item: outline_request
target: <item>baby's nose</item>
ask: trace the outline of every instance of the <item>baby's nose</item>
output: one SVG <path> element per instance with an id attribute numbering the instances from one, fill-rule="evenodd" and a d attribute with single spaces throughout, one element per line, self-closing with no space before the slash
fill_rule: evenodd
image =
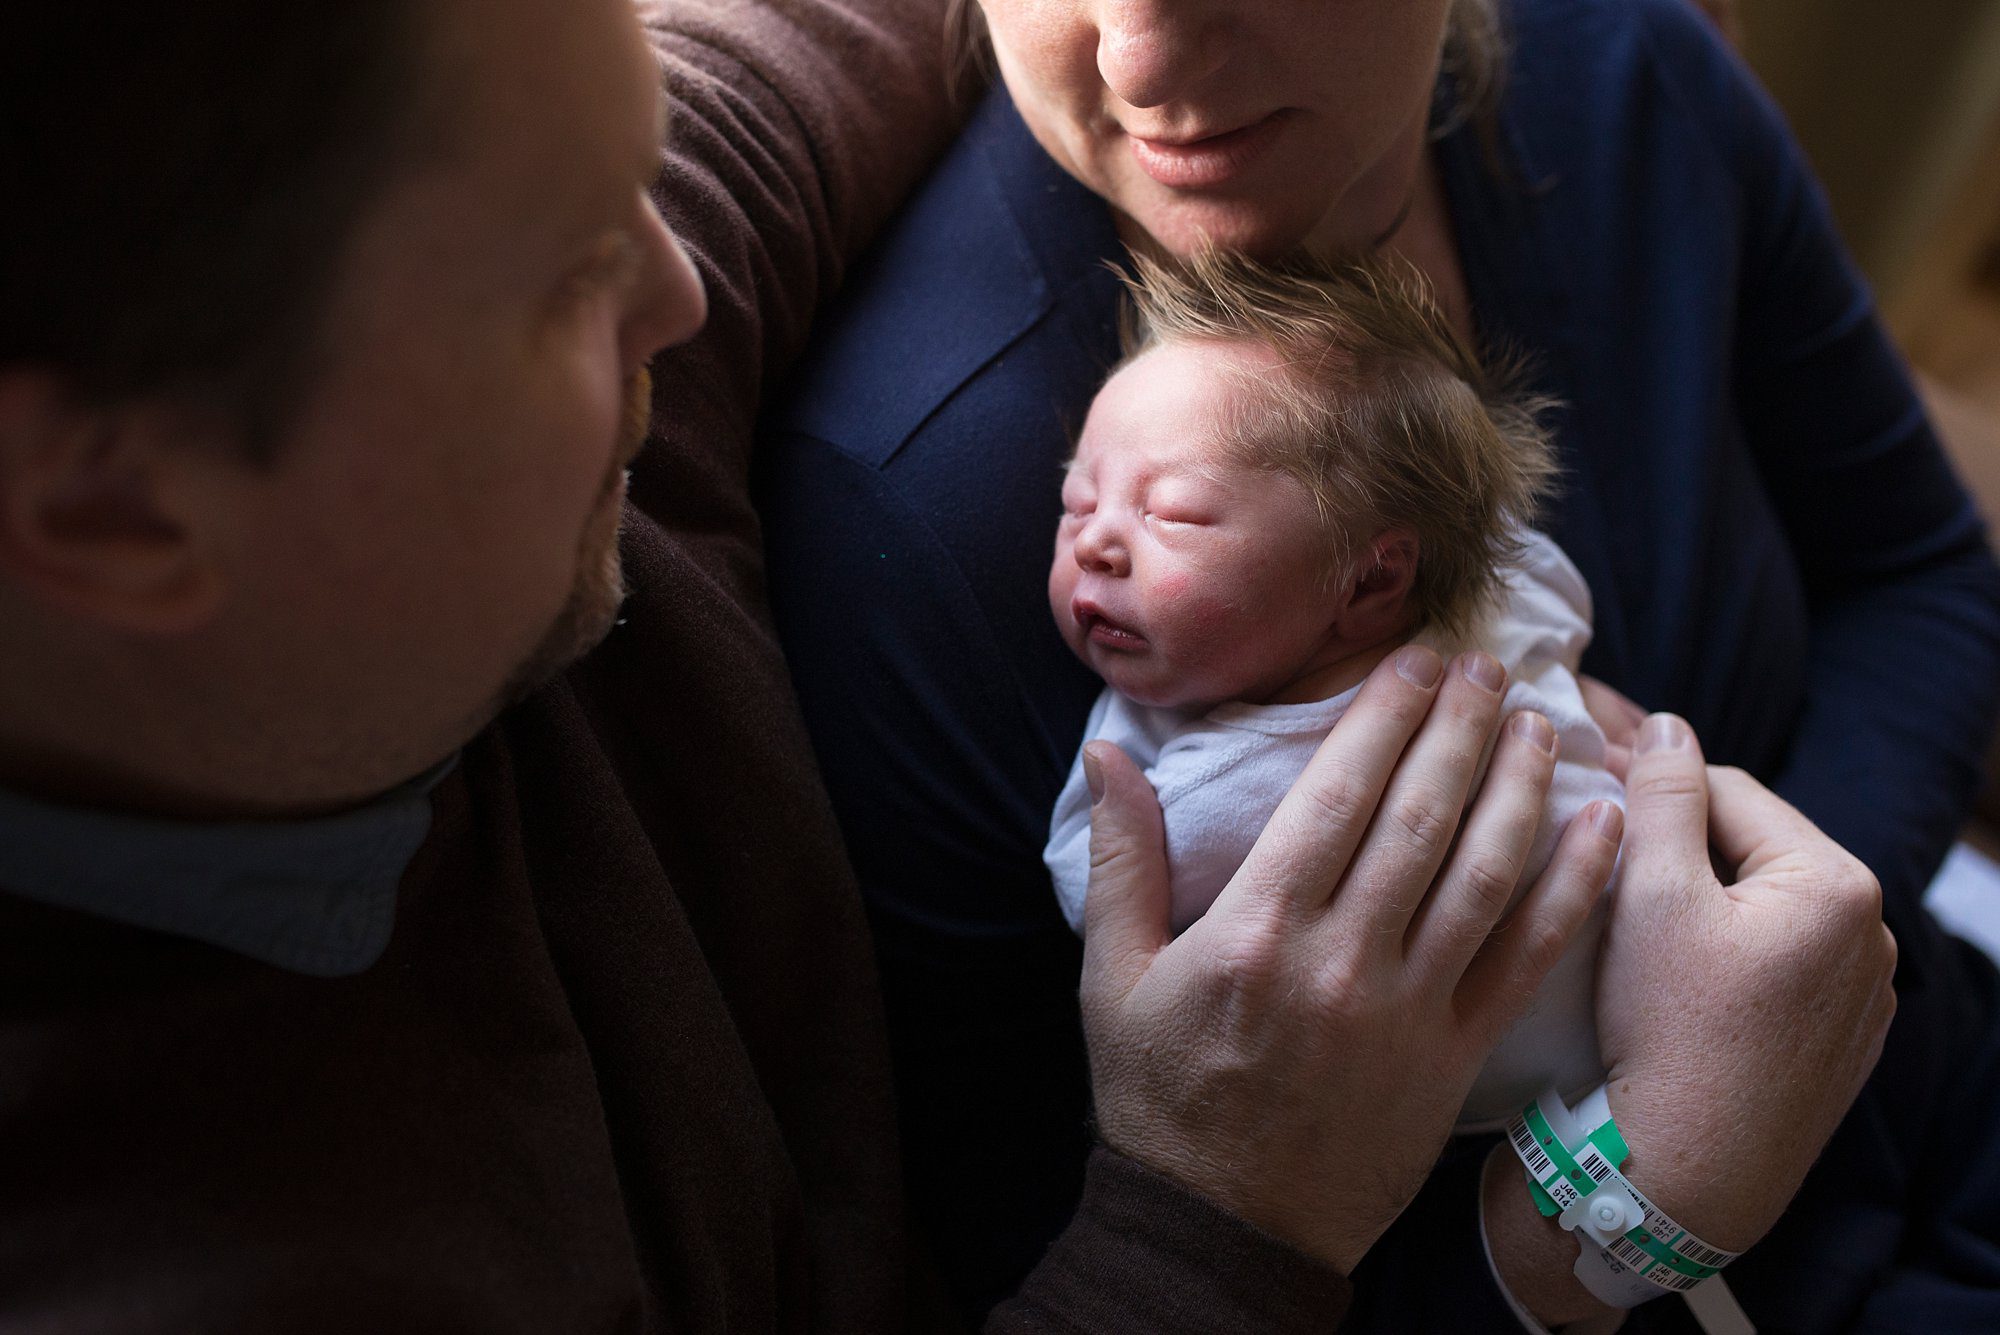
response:
<path id="1" fill-rule="evenodd" d="M 1127 563 L 1125 547 L 1112 523 L 1100 513 L 1088 519 L 1076 539 L 1074 553 L 1077 564 L 1084 570 L 1101 573 L 1122 573 Z"/>

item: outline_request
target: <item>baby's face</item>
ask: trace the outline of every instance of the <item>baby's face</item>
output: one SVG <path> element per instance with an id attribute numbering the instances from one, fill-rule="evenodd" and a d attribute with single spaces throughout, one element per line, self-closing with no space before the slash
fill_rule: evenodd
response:
<path id="1" fill-rule="evenodd" d="M 1329 644 L 1336 601 L 1325 577 L 1325 538 L 1308 493 L 1293 477 L 1235 462 L 1227 445 L 1243 392 L 1228 369 L 1267 377 L 1278 372 L 1275 354 L 1253 345 L 1158 346 L 1130 363 L 1106 384 L 1093 403 L 1062 491 L 1064 504 L 1049 581 L 1051 608 L 1070 647 L 1109 684 L 1142 704 L 1203 707 L 1231 700 L 1264 701 L 1296 678 Z"/>

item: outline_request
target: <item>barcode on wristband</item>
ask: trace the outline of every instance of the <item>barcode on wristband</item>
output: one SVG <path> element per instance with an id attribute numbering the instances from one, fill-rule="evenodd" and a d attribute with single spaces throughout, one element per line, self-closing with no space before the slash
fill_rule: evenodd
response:
<path id="1" fill-rule="evenodd" d="M 1720 1269 L 1735 1260 L 1739 1254 L 1724 1251 L 1705 1244 L 1676 1224 L 1642 1195 L 1635 1191 L 1634 1196 L 1644 1211 L 1641 1227 L 1677 1255 L 1693 1263 L 1712 1269 Z"/>
<path id="2" fill-rule="evenodd" d="M 1673 1250 L 1678 1254 L 1702 1266 L 1719 1269 L 1735 1259 L 1737 1254 L 1726 1252 L 1703 1244 L 1684 1233 L 1673 1245 Z"/>
<path id="3" fill-rule="evenodd" d="M 1694 1276 L 1683 1274 L 1659 1262 L 1636 1245 L 1624 1238 L 1618 1238 L 1604 1250 L 1606 1254 L 1629 1268 L 1651 1283 L 1675 1292 L 1685 1292 L 1700 1283 L 1705 1276 Z"/>
<path id="4" fill-rule="evenodd" d="M 1524 1120 L 1517 1118 L 1510 1129 L 1510 1138 L 1515 1149 L 1530 1173 L 1538 1183 L 1545 1183 L 1556 1170 L 1554 1163 L 1537 1142 Z"/>

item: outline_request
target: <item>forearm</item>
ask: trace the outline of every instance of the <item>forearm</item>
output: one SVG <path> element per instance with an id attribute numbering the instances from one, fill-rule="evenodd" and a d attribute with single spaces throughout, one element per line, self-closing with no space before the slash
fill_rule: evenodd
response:
<path id="1" fill-rule="evenodd" d="M 1758 1149 L 1738 1142 L 1730 1122 L 1705 1116 L 1706 1109 L 1676 1105 L 1673 1093 L 1655 1084 L 1659 1097 L 1640 1094 L 1628 1082 L 1614 1081 L 1609 1092 L 1612 1113 L 1631 1151 L 1621 1170 L 1664 1213 L 1702 1239 L 1734 1252 L 1745 1250 L 1767 1231 L 1784 1203 L 1782 1185 L 1766 1181 L 1755 1171 L 1727 1172 L 1717 1166 L 1757 1162 Z M 1535 1209 L 1517 1155 L 1503 1142 L 1488 1157 L 1480 1189 L 1486 1239 L 1497 1274 L 1511 1295 L 1548 1329 L 1585 1321 L 1590 1332 L 1610 1329 L 1618 1314 L 1592 1295 L 1574 1275 L 1579 1238 Z"/>
<path id="2" fill-rule="evenodd" d="M 1807 693 L 1793 745 L 1774 786 L 1837 842 L 1861 859 L 1882 881 L 1890 922 L 1910 912 L 1963 821 L 1979 781 L 2000 698 L 2000 576 L 1977 533 L 1909 578 L 1846 592 L 1816 606 Z"/>
<path id="3" fill-rule="evenodd" d="M 1483 1224 L 1495 1271 L 1509 1293 L 1543 1325 L 1552 1329 L 1570 1322 L 1607 1313 L 1609 1309 L 1592 1297 L 1574 1276 L 1572 1267 L 1577 1254 L 1574 1237 L 1534 1208 L 1516 1157 L 1504 1144 L 1496 1147 L 1487 1161 L 1480 1185 Z"/>
<path id="4" fill-rule="evenodd" d="M 987 1322 L 988 1335 L 1143 1331 L 1200 1335 L 1221 1330 L 1322 1333 L 1333 1328 L 1346 1309 L 1350 1291 L 1346 1277 L 1128 1159 L 1100 1147 L 1093 1156 L 1079 1213 L 1013 1299 L 996 1309 Z"/>
<path id="5" fill-rule="evenodd" d="M 1710 119 L 1711 143 L 1733 161 L 1741 195 L 1741 284 L 1732 348 L 1733 404 L 1769 504 L 1783 527 L 1807 602 L 1806 686 L 1784 766 L 1767 780 L 1880 877 L 1893 916 L 1916 901 L 1965 813 L 2000 693 L 2000 587 L 1979 519 L 1925 416 L 1903 359 L 1876 317 L 1866 283 L 1842 246 L 1827 202 L 1776 109 L 1745 68 L 1704 42 L 1677 42 L 1673 74 L 1688 104 Z"/>

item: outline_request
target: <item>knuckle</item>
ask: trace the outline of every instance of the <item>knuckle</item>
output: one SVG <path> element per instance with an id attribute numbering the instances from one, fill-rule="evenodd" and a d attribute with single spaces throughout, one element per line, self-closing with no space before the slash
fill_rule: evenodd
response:
<path id="1" fill-rule="evenodd" d="M 1659 771 L 1636 777 L 1631 787 L 1635 799 L 1651 802 L 1680 802 L 1705 801 L 1706 794 L 1703 776 L 1698 771 L 1687 769 L 1672 769 Z"/>
<path id="2" fill-rule="evenodd" d="M 1490 920 L 1497 918 L 1511 900 L 1518 881 L 1518 868 L 1500 852 L 1488 849 L 1475 852 L 1468 860 L 1463 870 L 1464 892 L 1472 907 Z"/>
<path id="3" fill-rule="evenodd" d="M 1858 907 L 1864 911 L 1869 918 L 1880 920 L 1883 909 L 1883 893 L 1880 879 L 1858 859 L 1849 855 L 1849 861 L 1855 881 L 1854 893 Z"/>
<path id="4" fill-rule="evenodd" d="M 1391 806 L 1391 828 L 1414 850 L 1427 857 L 1441 853 L 1448 842 L 1455 824 L 1438 795 L 1423 790 L 1398 797 Z"/>
<path id="5" fill-rule="evenodd" d="M 1093 830 L 1088 850 L 1090 878 L 1093 883 L 1108 876 L 1114 876 L 1133 859 L 1135 851 L 1129 841 L 1106 832 Z"/>
<path id="6" fill-rule="evenodd" d="M 1533 978 L 1540 978 L 1554 969 L 1566 952 L 1570 938 L 1561 923 L 1539 917 L 1516 927 L 1520 934 L 1519 951 L 1523 965 Z"/>
<path id="7" fill-rule="evenodd" d="M 1350 1029 L 1366 1022 L 1378 1000 L 1378 989 L 1372 984 L 1366 971 L 1353 958 L 1337 957 L 1321 963 L 1313 978 L 1317 1008 L 1334 1021 L 1337 1027 Z"/>
<path id="8" fill-rule="evenodd" d="M 1372 810 L 1374 795 L 1357 775 L 1344 767 L 1334 767 L 1305 784 L 1303 793 L 1313 815 L 1320 823 L 1337 829 L 1358 830 L 1365 824 Z"/>
<path id="9" fill-rule="evenodd" d="M 1881 922 L 1883 905 L 1880 881 L 1869 868 L 1858 859 L 1842 850 L 1840 860 L 1832 870 L 1827 893 L 1829 905 L 1838 915 L 1843 925 L 1856 928 Z"/>
<path id="10" fill-rule="evenodd" d="M 1238 924 L 1217 941 L 1206 975 L 1206 984 L 1210 1000 L 1226 1003 L 1264 992 L 1284 971 L 1286 934 L 1273 922 L 1260 918 Z"/>

